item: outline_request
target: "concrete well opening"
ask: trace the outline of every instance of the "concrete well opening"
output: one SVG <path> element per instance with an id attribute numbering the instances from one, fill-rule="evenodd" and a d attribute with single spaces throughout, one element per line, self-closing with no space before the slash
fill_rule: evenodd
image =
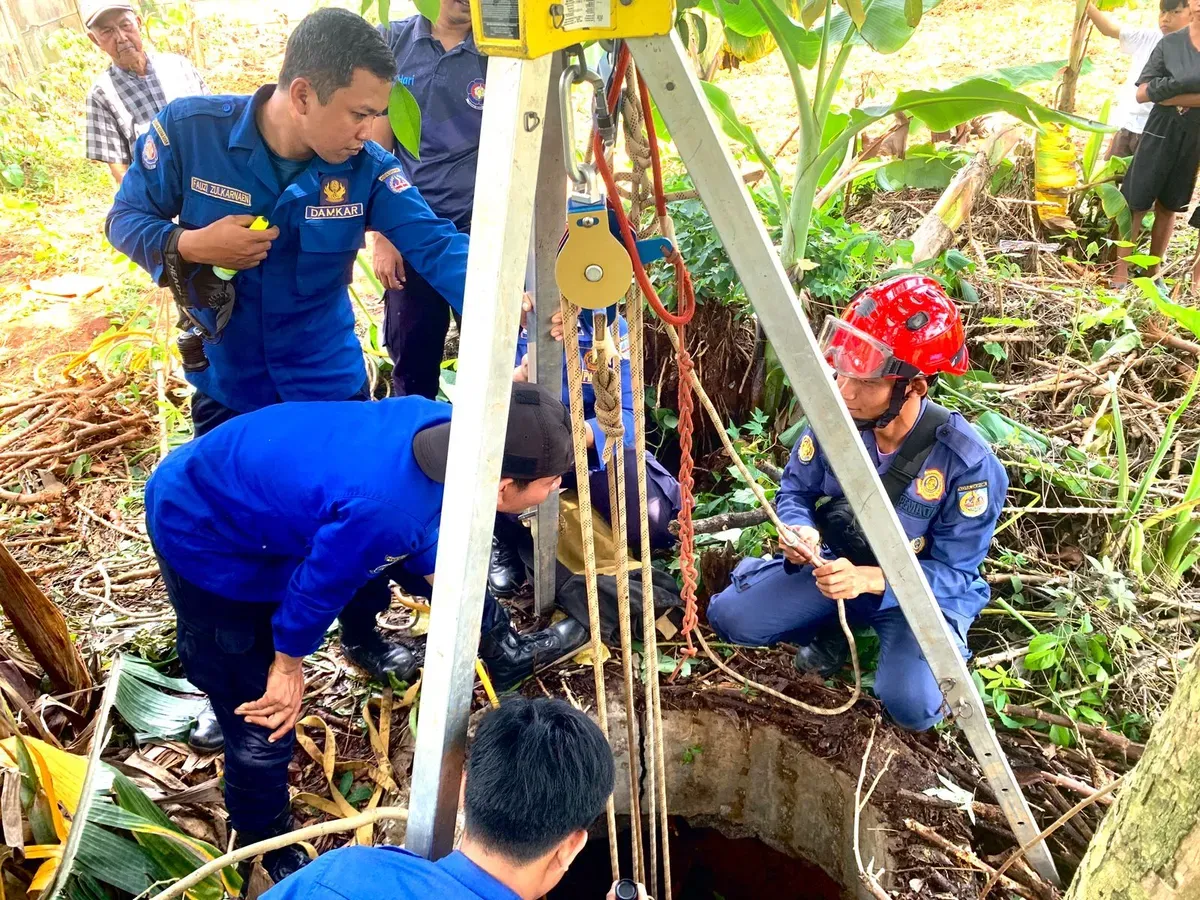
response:
<path id="1" fill-rule="evenodd" d="M 855 779 L 816 755 L 793 736 L 770 724 L 747 721 L 717 710 L 664 710 L 664 736 L 671 843 L 673 895 L 680 900 L 773 898 L 788 900 L 843 900 L 869 896 L 859 884 L 853 850 Z M 597 895 L 597 885 L 611 883 L 606 827 L 602 819 L 592 831 L 588 847 L 551 899 Z M 619 838 L 623 872 L 629 868 L 628 768 L 630 759 L 622 728 L 611 729 L 618 766 L 615 797 L 621 825 Z M 869 803 L 861 815 L 860 845 L 863 859 L 893 869 L 883 815 Z M 610 723 L 621 722 L 618 706 L 610 712 Z M 641 751 L 635 747 L 635 766 L 640 766 Z"/>

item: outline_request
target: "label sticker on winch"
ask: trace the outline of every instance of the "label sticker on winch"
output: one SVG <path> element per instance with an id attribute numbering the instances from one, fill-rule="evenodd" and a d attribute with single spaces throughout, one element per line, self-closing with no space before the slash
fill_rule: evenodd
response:
<path id="1" fill-rule="evenodd" d="M 485 38 L 516 40 L 520 38 L 520 27 L 519 8 L 517 0 L 481 0 L 481 14 L 483 30 Z"/>
<path id="2" fill-rule="evenodd" d="M 610 0 L 563 0 L 564 13 L 562 27 L 564 31 L 571 31 L 589 28 L 601 28 L 606 29 L 611 27 L 611 7 Z"/>

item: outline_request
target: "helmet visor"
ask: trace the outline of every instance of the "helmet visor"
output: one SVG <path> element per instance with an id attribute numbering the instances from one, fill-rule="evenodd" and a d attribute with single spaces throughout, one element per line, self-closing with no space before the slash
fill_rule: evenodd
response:
<path id="1" fill-rule="evenodd" d="M 893 355 L 892 350 L 883 343 L 839 318 L 831 316 L 825 320 L 820 333 L 819 344 L 827 362 L 837 375 L 864 380 L 899 376 L 902 365 Z"/>

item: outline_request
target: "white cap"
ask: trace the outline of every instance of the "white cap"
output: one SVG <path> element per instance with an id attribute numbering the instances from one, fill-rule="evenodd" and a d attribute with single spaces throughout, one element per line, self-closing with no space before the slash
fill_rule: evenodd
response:
<path id="1" fill-rule="evenodd" d="M 80 4 L 81 14 L 85 27 L 90 28 L 96 19 L 105 12 L 111 10 L 125 10 L 139 14 L 137 10 L 132 3 L 98 2 L 98 0 L 84 0 Z"/>

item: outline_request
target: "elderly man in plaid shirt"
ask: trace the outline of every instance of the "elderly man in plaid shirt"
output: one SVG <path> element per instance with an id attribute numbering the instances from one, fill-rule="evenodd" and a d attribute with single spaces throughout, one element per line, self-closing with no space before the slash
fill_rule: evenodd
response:
<path id="1" fill-rule="evenodd" d="M 107 163 L 118 187 L 132 161 L 133 147 L 138 137 L 148 129 L 155 116 L 171 101 L 180 97 L 208 93 L 202 78 L 187 59 L 173 54 L 153 53 L 143 49 L 140 17 L 132 3 L 108 3 L 92 1 L 83 4 L 83 16 L 90 40 L 110 57 L 113 63 L 93 84 L 86 101 L 86 158 Z"/>

